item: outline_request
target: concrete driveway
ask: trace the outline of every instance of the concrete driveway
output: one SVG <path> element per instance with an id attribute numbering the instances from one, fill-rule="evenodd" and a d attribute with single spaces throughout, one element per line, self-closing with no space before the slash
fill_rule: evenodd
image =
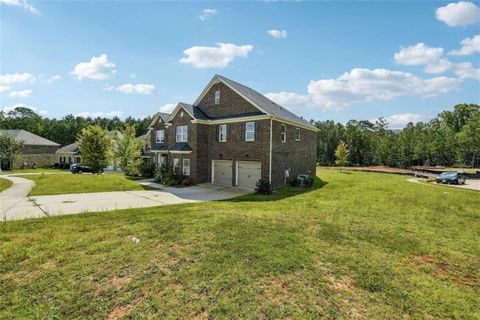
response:
<path id="1" fill-rule="evenodd" d="M 119 209 L 152 207 L 164 205 L 219 200 L 232 198 L 244 194 L 252 192 L 252 190 L 242 189 L 212 184 L 203 184 L 195 186 L 180 188 L 166 187 L 150 182 L 144 181 L 140 183 L 159 190 L 105 192 L 57 195 L 27 197 L 29 192 L 33 186 L 33 181 L 17 177 L 3 177 L 14 182 L 13 186 L 0 194 L 0 213 L 3 221 L 71 214 L 87 212 L 109 211 Z"/>

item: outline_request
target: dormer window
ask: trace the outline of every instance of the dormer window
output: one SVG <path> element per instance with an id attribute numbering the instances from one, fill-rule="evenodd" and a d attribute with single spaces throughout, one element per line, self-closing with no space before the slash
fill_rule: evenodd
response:
<path id="1" fill-rule="evenodd" d="M 215 91 L 215 105 L 219 105 L 220 103 L 220 90 L 216 90 L 218 91 Z"/>
<path id="2" fill-rule="evenodd" d="M 165 130 L 161 129 L 163 130 L 156 130 L 156 143 L 164 143 L 165 137 Z"/>

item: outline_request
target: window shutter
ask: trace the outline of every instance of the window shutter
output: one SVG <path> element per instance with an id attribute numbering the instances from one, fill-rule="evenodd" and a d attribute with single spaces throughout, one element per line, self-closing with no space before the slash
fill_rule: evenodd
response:
<path id="1" fill-rule="evenodd" d="M 241 123 L 241 141 L 245 141 L 246 140 L 245 137 L 246 126 L 246 122 L 242 122 L 244 123 Z"/>
<path id="2" fill-rule="evenodd" d="M 229 133 L 230 127 L 227 123 L 225 126 L 226 127 L 225 136 L 225 140 L 228 141 L 229 137 Z"/>
<path id="3" fill-rule="evenodd" d="M 257 141 L 258 141 L 259 133 L 259 123 L 257 122 L 255 122 L 255 136 L 254 140 Z"/>
<path id="4" fill-rule="evenodd" d="M 216 129 L 215 134 L 215 141 L 217 141 L 218 143 L 219 139 L 219 125 L 215 126 Z"/>

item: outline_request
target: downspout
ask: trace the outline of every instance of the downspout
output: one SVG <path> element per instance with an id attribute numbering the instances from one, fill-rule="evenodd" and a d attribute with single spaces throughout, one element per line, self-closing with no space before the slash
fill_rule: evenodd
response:
<path id="1" fill-rule="evenodd" d="M 272 133 L 273 117 L 271 117 L 270 122 L 270 145 L 269 162 L 269 179 L 270 185 L 272 182 Z"/>

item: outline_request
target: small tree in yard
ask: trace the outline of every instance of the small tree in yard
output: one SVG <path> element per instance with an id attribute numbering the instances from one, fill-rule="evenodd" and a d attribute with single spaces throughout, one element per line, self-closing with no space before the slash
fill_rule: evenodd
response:
<path id="1" fill-rule="evenodd" d="M 142 141 L 139 141 L 136 137 L 135 131 L 135 127 L 128 125 L 123 132 L 123 140 L 119 136 L 115 136 L 114 140 L 115 146 L 114 156 L 119 162 L 120 167 L 126 175 L 139 175 L 139 167 L 143 160 L 139 157 L 143 145 Z"/>
<path id="2" fill-rule="evenodd" d="M 88 165 L 92 170 L 92 172 L 100 172 L 107 166 L 108 166 L 112 158 L 112 141 L 103 128 L 97 125 L 92 125 L 83 129 L 77 137 L 77 140 L 81 151 L 84 164 Z"/>
<path id="3" fill-rule="evenodd" d="M 348 160 L 349 152 L 347 144 L 343 141 L 340 141 L 340 142 L 336 149 L 335 154 L 336 158 L 335 163 L 340 166 L 345 166 L 348 164 Z"/>
<path id="4" fill-rule="evenodd" d="M 14 164 L 23 147 L 23 141 L 15 141 L 12 137 L 5 135 L 0 135 L 0 163 L 4 160 L 9 161 L 10 165 L 10 170 L 14 170 Z"/>

